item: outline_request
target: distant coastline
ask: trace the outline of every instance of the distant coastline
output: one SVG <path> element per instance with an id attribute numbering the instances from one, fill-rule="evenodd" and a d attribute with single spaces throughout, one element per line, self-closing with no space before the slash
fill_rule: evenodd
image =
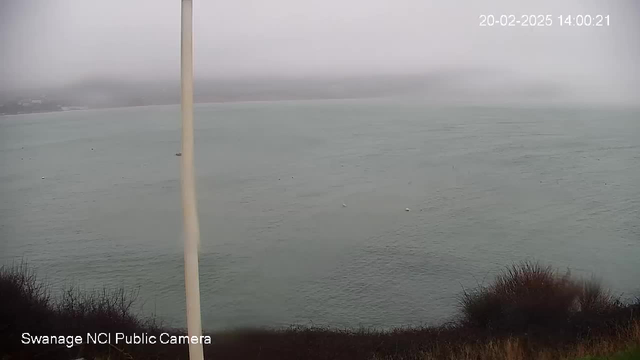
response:
<path id="1" fill-rule="evenodd" d="M 13 112 L 3 112 L 2 104 L 0 107 L 0 116 L 22 115 L 33 114 L 39 114 L 61 112 L 84 110 L 100 110 L 126 108 L 154 106 L 165 106 L 180 105 L 179 101 L 171 103 L 136 104 L 128 105 L 98 106 L 95 107 L 85 106 L 65 106 L 57 105 L 53 108 L 46 109 L 30 108 L 26 108 Z M 371 97 L 305 97 L 303 98 L 299 97 L 297 98 L 274 98 L 264 99 L 260 98 L 252 99 L 232 100 L 222 99 L 210 101 L 199 101 L 194 103 L 195 105 L 210 104 L 242 103 L 265 102 L 307 101 L 332 100 L 347 100 L 368 99 Z"/>
<path id="2" fill-rule="evenodd" d="M 640 110 L 640 105 L 629 104 L 589 103 L 587 104 L 579 102 L 524 102 L 520 103 L 508 102 L 454 101 L 441 101 L 429 99 L 417 99 L 425 104 L 449 106 L 492 107 L 537 107 L 541 106 L 554 108 L 555 107 L 561 108 L 577 106 L 581 108 L 610 108 L 634 110 Z M 218 104 L 230 104 L 251 103 L 274 102 L 309 101 L 319 101 L 387 99 L 394 99 L 393 96 L 351 96 L 347 97 L 307 97 L 285 98 L 253 98 L 229 100 L 230 99 L 219 99 L 208 101 L 198 101 L 194 102 L 195 105 Z M 161 103 L 126 105 L 98 106 L 93 107 L 89 106 L 58 106 L 53 109 L 28 109 L 27 111 L 13 112 L 3 112 L 0 104 L 0 117 L 7 116 L 54 113 L 61 112 L 89 110 L 102 110 L 160 106 L 179 106 L 180 102 L 173 102 L 169 103 Z"/>
<path id="3" fill-rule="evenodd" d="M 270 77 L 201 79 L 195 82 L 194 103 L 225 103 L 255 101 L 283 101 L 388 98 L 407 97 L 438 104 L 521 104 L 535 103 L 540 104 L 575 103 L 588 104 L 626 103 L 617 97 L 610 99 L 591 99 L 555 83 L 539 82 L 510 77 L 492 72 L 473 70 L 460 70 L 420 74 L 362 76 L 304 77 Z M 170 105 L 180 103 L 180 84 L 176 81 L 163 80 L 134 82 L 124 79 L 95 78 L 55 87 L 0 91 L 0 115 L 21 114 L 66 111 L 81 109 L 101 109 L 137 106 Z M 489 86 L 498 75 L 502 82 L 502 86 Z M 635 100 L 625 102 L 637 104 Z"/>

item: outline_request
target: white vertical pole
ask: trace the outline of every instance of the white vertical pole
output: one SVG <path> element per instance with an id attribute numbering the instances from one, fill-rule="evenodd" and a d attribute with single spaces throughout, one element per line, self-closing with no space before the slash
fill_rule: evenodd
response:
<path id="1" fill-rule="evenodd" d="M 199 283 L 198 252 L 200 239 L 196 197 L 195 192 L 194 147 L 193 108 L 193 54 L 192 31 L 193 4 L 192 0 L 182 0 L 181 13 L 181 104 L 182 126 L 182 152 L 181 163 L 182 197 L 184 233 L 184 259 L 187 320 L 188 337 L 197 336 L 199 340 L 202 333 Z M 189 352 L 190 360 L 203 360 L 203 350 L 202 343 L 189 343 Z"/>

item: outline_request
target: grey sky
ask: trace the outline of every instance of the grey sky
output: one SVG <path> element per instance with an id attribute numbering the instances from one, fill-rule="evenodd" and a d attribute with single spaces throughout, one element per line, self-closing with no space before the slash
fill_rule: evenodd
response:
<path id="1" fill-rule="evenodd" d="M 551 1 L 355 0 L 238 0 L 230 1 L 194 0 L 195 77 L 271 75 L 319 75 L 420 73 L 459 68 L 489 68 L 508 71 L 526 79 L 566 83 L 589 92 L 634 96 L 638 94 L 640 78 L 637 68 L 640 58 L 640 6 L 633 0 L 604 1 Z M 91 77 L 134 79 L 176 79 L 179 73 L 179 42 L 180 0 L 0 0 L 1 89 L 30 86 L 61 85 Z M 553 15 L 554 26 L 549 27 L 479 27 L 480 14 L 534 14 Z M 610 26 L 594 28 L 559 27 L 557 15 L 610 14 Z"/>

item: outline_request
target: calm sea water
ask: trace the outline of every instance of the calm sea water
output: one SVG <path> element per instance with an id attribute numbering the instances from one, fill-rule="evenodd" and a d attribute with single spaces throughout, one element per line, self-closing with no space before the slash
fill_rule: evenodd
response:
<path id="1" fill-rule="evenodd" d="M 247 326 L 281 326 L 293 324 L 384 327 L 442 322 L 456 312 L 456 300 L 462 289 L 486 281 L 504 266 L 523 259 L 536 259 L 585 276 L 595 274 L 618 293 L 639 294 L 640 286 L 640 111 L 618 109 L 470 108 L 431 107 L 415 103 L 351 101 L 312 101 L 202 105 L 196 108 L 196 160 L 201 229 L 201 288 L 204 327 L 211 330 Z M 88 289 L 112 286 L 139 287 L 144 311 L 155 312 L 170 325 L 185 325 L 179 169 L 180 134 L 179 106 L 163 106 L 0 117 L 0 262 L 6 264 L 25 259 L 56 288 L 73 283 Z"/>

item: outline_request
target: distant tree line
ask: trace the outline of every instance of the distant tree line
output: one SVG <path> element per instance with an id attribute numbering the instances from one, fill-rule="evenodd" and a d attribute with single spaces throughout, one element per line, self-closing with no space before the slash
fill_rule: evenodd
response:
<path id="1" fill-rule="evenodd" d="M 63 106 L 51 101 L 40 100 L 33 102 L 29 101 L 13 101 L 5 103 L 0 105 L 0 115 L 9 115 L 18 114 L 35 113 L 44 112 L 61 111 Z"/>

